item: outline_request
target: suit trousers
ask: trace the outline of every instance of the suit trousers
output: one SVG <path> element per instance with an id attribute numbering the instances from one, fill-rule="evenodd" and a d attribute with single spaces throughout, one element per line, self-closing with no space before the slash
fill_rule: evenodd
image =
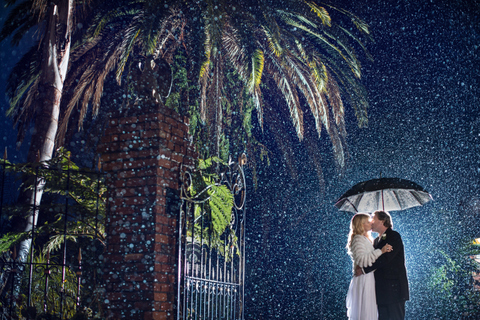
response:
<path id="1" fill-rule="evenodd" d="M 405 301 L 400 302 L 392 304 L 382 305 L 378 305 L 378 320 L 404 320 L 405 316 Z"/>

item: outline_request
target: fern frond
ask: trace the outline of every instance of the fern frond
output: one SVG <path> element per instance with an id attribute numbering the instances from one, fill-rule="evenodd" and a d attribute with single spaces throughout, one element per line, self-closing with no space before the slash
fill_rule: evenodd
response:
<path id="1" fill-rule="evenodd" d="M 49 252 L 56 252 L 56 251 L 61 249 L 65 239 L 74 242 L 78 241 L 76 237 L 71 235 L 56 234 L 52 236 L 51 236 L 48 241 L 43 248 L 43 253 L 45 254 Z"/>
<path id="2" fill-rule="evenodd" d="M 210 198 L 208 202 L 211 211 L 213 228 L 219 236 L 222 235 L 226 228 L 230 225 L 233 203 L 233 195 L 228 188 L 224 185 L 217 186 L 215 185 L 209 190 L 209 194 Z"/>

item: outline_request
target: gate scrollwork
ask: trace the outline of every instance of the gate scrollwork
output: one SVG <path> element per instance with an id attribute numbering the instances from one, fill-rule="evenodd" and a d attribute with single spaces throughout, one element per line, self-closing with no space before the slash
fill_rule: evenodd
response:
<path id="1" fill-rule="evenodd" d="M 243 319 L 244 297 L 245 219 L 246 186 L 243 166 L 246 162 L 246 158 L 243 154 L 238 163 L 230 161 L 226 164 L 210 159 L 200 164 L 200 170 L 192 172 L 186 170 L 182 172 L 181 205 L 179 221 L 178 280 L 177 319 Z"/>

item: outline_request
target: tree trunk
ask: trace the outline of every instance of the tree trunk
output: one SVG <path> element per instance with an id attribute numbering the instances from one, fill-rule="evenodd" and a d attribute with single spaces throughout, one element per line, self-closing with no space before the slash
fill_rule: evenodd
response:
<path id="1" fill-rule="evenodd" d="M 38 95 L 40 101 L 39 108 L 36 112 L 34 130 L 27 158 L 27 162 L 45 162 L 52 158 L 55 144 L 63 85 L 67 70 L 70 50 L 72 28 L 73 6 L 74 0 L 63 0 L 59 5 L 51 4 L 48 13 L 47 33 L 42 44 L 42 71 Z M 22 194 L 20 201 L 28 203 L 30 207 L 31 213 L 27 219 L 24 231 L 29 232 L 36 227 L 38 216 L 38 209 L 42 198 L 45 182 L 40 176 L 33 189 Z M 26 239 L 20 243 L 17 261 L 20 263 L 21 268 L 26 261 L 30 251 L 32 239 Z"/>

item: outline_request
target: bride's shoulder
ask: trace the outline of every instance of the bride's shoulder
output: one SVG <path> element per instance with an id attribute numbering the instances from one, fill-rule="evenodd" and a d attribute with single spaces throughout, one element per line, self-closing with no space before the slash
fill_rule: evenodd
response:
<path id="1" fill-rule="evenodd" d="M 354 235 L 353 239 L 352 237 L 352 242 L 364 242 L 368 241 L 369 242 L 368 238 L 363 235 Z"/>
<path id="2" fill-rule="evenodd" d="M 368 240 L 365 236 L 361 235 L 357 235 L 359 234 L 355 235 L 354 235 L 352 239 L 352 241 L 361 241 Z"/>

